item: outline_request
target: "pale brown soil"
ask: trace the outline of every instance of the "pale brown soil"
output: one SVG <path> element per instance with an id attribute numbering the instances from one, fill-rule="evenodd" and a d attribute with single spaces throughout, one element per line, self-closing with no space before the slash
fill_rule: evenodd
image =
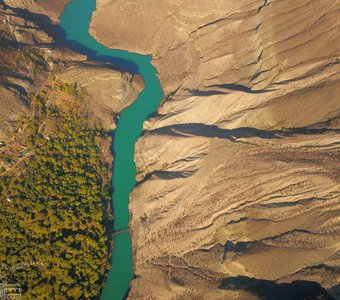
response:
<path id="1" fill-rule="evenodd" d="M 339 298 L 340 273 L 339 268 L 339 166 L 340 59 L 339 18 L 340 1 L 289 1 L 197 1 L 189 0 L 149 1 L 97 0 L 97 8 L 91 24 L 91 32 L 98 40 L 106 45 L 152 55 L 165 93 L 165 99 L 155 116 L 144 124 L 145 134 L 137 143 L 135 156 L 140 184 L 131 195 L 132 233 L 136 279 L 132 283 L 129 299 L 242 299 L 268 297 L 270 291 L 284 299 L 292 299 L 301 290 L 303 294 L 300 298 L 323 296 L 327 293 Z M 306 282 L 292 283 L 295 279 Z"/>

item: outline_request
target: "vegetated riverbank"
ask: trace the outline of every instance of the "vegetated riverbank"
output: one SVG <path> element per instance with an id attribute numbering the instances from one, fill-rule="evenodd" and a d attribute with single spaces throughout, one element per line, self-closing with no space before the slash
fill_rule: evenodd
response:
<path id="1" fill-rule="evenodd" d="M 29 101 L 32 114 L 19 118 L 17 130 L 1 149 L 0 191 L 1 195 L 1 217 L 0 224 L 3 241 L 0 248 L 2 270 L 1 274 L 6 282 L 16 282 L 22 287 L 25 299 L 81 299 L 91 299 L 99 294 L 103 280 L 110 250 L 104 220 L 109 220 L 111 215 L 108 205 L 110 183 L 109 178 L 110 165 L 101 154 L 99 147 L 105 145 L 109 133 L 102 129 L 89 126 L 83 98 L 84 91 L 71 84 L 59 81 L 54 82 L 51 77 L 51 85 L 47 85 Z M 5 267 L 32 261 L 44 262 L 17 270 Z M 50 102 L 53 95 L 58 96 L 59 102 Z"/>
<path id="2" fill-rule="evenodd" d="M 1 218 L 0 225 L 4 240 L 0 248 L 0 259 L 2 280 L 19 283 L 23 290 L 23 299 L 91 299 L 97 297 L 104 282 L 110 256 L 109 239 L 112 232 L 112 216 L 109 191 L 112 159 L 110 148 L 111 140 L 110 131 L 115 128 L 115 118 L 121 110 L 132 102 L 143 88 L 144 83 L 140 76 L 114 70 L 111 64 L 90 61 L 84 56 L 61 46 L 50 33 L 56 33 L 55 25 L 48 25 L 49 20 L 42 14 L 32 11 L 0 4 L 1 13 L 0 20 L 1 39 L 0 56 L 1 75 L 0 80 L 0 89 L 2 96 L 0 111 L 1 132 L 0 137 Z M 12 266 L 21 266 L 37 261 L 44 262 L 15 270 Z M 41 24 L 41 20 L 48 22 Z"/>
<path id="3" fill-rule="evenodd" d="M 92 14 L 96 6 L 96 0 L 87 1 L 85 6 L 82 0 L 72 0 L 67 6 L 61 18 L 61 26 L 64 30 L 66 40 L 71 48 L 87 55 L 92 59 L 111 63 L 115 66 L 141 75 L 145 83 L 144 89 L 133 103 L 121 112 L 114 135 L 113 144 L 113 150 L 115 158 L 112 179 L 113 191 L 112 202 L 114 210 L 114 230 L 119 231 L 128 227 L 130 218 L 129 207 L 129 195 L 136 183 L 135 178 L 136 172 L 134 158 L 135 143 L 142 133 L 143 122 L 156 110 L 163 96 L 162 90 L 156 74 L 156 69 L 152 66 L 150 57 L 131 53 L 127 51 L 110 49 L 97 42 L 88 32 Z M 133 277 L 132 254 L 130 232 L 124 232 L 114 236 L 114 248 L 112 258 L 112 266 L 108 274 L 107 281 L 101 295 L 101 299 L 124 299 L 130 287 L 130 282 Z"/>

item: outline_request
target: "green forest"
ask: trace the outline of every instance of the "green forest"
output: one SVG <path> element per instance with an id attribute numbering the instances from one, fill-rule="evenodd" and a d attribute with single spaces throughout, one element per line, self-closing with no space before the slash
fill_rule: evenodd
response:
<path id="1" fill-rule="evenodd" d="M 95 142 L 96 137 L 107 134 L 98 129 L 89 128 L 85 112 L 80 107 L 81 98 L 74 87 L 65 84 L 55 87 L 59 91 L 74 94 L 75 102 L 66 112 L 54 106 L 47 107 L 42 94 L 31 99 L 32 116 L 22 118 L 18 128 L 25 131 L 25 138 L 22 142 L 26 150 L 21 154 L 25 157 L 16 166 L 16 172 L 6 172 L 4 168 L 0 171 L 0 199 L 1 203 L 0 226 L 1 237 L 0 252 L 1 278 L 8 282 L 20 284 L 23 290 L 23 299 L 96 299 L 103 284 L 105 271 L 109 268 L 108 261 L 110 250 L 109 234 L 106 224 L 111 224 L 109 208 L 110 194 L 108 180 L 109 166 L 100 159 L 99 150 Z M 45 131 L 46 123 L 54 130 Z M 2 159 L 10 159 L 6 155 L 2 155 Z"/>

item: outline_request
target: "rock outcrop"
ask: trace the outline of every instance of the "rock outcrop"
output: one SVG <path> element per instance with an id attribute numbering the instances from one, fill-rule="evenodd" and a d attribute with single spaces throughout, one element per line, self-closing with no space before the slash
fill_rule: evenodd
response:
<path id="1" fill-rule="evenodd" d="M 135 159 L 137 164 L 139 184 L 131 195 L 131 203 L 135 273 L 129 299 L 275 299 L 313 299 L 317 297 L 339 297 L 340 270 L 339 265 L 339 152 L 340 72 L 339 1 L 292 1 L 197 1 L 189 0 L 149 1 L 97 0 L 97 9 L 92 20 L 91 33 L 105 45 L 153 55 L 153 64 L 157 67 L 166 98 L 156 115 L 144 123 L 145 135 L 137 142 Z"/>
<path id="2" fill-rule="evenodd" d="M 115 128 L 115 116 L 124 108 L 133 102 L 145 84 L 140 76 L 114 70 L 111 65 L 89 61 L 87 57 L 76 53 L 64 47 L 58 39 L 57 27 L 52 21 L 59 16 L 64 4 L 60 1 L 53 1 L 47 4 L 44 0 L 26 3 L 27 1 L 6 1 L 1 5 L 0 28 L 1 32 L 0 65 L 1 69 L 0 90 L 2 96 L 0 114 L 0 141 L 5 140 L 11 133 L 20 115 L 29 113 L 31 97 L 40 91 L 46 85 L 57 79 L 78 85 L 78 87 L 86 89 L 85 100 L 91 123 L 99 122 L 107 131 Z"/>
<path id="3" fill-rule="evenodd" d="M 41 0 L 3 0 L 3 2 L 13 8 L 19 8 L 31 13 L 40 14 L 49 17 L 54 24 L 57 24 L 59 21 L 59 17 L 63 10 L 66 4 L 70 0 L 51 0 L 47 1 Z"/>

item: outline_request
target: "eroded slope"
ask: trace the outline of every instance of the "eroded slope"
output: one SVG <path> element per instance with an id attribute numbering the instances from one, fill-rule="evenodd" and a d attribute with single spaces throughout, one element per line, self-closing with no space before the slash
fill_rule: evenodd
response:
<path id="1" fill-rule="evenodd" d="M 139 185 L 131 196 L 132 223 L 136 278 L 132 284 L 130 299 L 255 299 L 265 297 L 271 299 L 291 299 L 339 297 L 339 158 L 339 53 L 339 1 L 194 1 L 122 1 L 98 0 L 90 33 L 106 45 L 152 55 L 167 97 L 155 116 L 145 123 L 146 134 L 136 144 L 136 157 Z"/>

